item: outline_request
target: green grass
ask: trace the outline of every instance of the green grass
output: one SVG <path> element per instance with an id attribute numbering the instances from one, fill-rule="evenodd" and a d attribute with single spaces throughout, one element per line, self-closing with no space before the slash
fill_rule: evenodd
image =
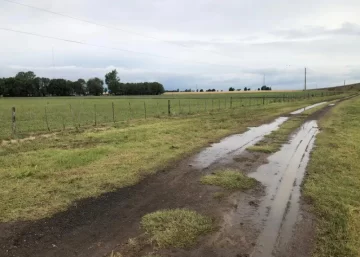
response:
<path id="1" fill-rule="evenodd" d="M 244 190 L 252 188 L 256 185 L 256 180 L 248 177 L 242 173 L 238 171 L 232 170 L 222 170 L 212 173 L 214 174 L 203 176 L 200 181 L 204 184 L 219 186 L 226 189 L 231 190 Z"/>
<path id="2" fill-rule="evenodd" d="M 270 154 L 279 151 L 281 147 L 284 143 L 288 142 L 289 137 L 296 129 L 300 127 L 307 117 L 308 117 L 312 114 L 328 105 L 330 103 L 326 103 L 319 106 L 307 110 L 300 114 L 295 116 L 291 116 L 288 120 L 281 125 L 279 129 L 274 131 L 270 134 L 265 136 L 265 138 L 256 144 L 247 148 L 248 151 L 255 152 L 259 152 L 266 153 Z"/>
<path id="3" fill-rule="evenodd" d="M 212 219 L 204 216 L 194 211 L 183 209 L 175 209 L 173 210 L 162 210 L 151 213 L 144 216 L 141 221 L 141 225 L 142 227 L 150 237 L 150 240 L 155 243 L 160 248 L 172 247 L 181 248 L 185 248 L 194 245 L 200 236 L 210 232 L 213 228 L 213 223 Z"/>
<path id="4" fill-rule="evenodd" d="M 360 143 L 360 135 L 359 131 L 360 125 L 360 98 L 358 97 L 347 101 L 343 102 L 334 107 L 334 109 L 323 118 L 319 124 L 322 129 L 316 140 L 316 147 L 313 152 L 307 171 L 307 175 L 304 186 L 304 194 L 309 200 L 317 217 L 316 246 L 313 257 L 331 257 L 340 256 L 353 257 L 360 256 Z"/>
<path id="5" fill-rule="evenodd" d="M 168 116 L 168 102 L 170 99 L 170 111 L 172 116 L 184 116 L 199 113 L 215 112 L 227 110 L 231 107 L 235 109 L 244 106 L 250 106 L 255 107 L 263 104 L 267 105 L 276 101 L 282 101 L 287 102 L 294 101 L 294 97 L 301 97 L 305 95 L 300 92 L 273 93 L 268 92 L 267 93 L 233 94 L 202 94 L 151 96 L 123 97 L 57 97 L 35 98 L 0 98 L 0 140 L 7 139 L 14 137 L 25 137 L 32 134 L 47 133 L 55 131 L 87 127 L 95 125 L 95 118 L 97 126 L 122 122 L 137 119 L 145 119 L 145 107 L 146 109 L 146 118 L 162 118 Z M 16 107 L 16 135 L 12 134 L 11 111 L 11 107 Z M 313 100 L 320 101 L 323 99 L 337 97 L 332 95 L 322 97 L 321 92 L 317 92 Z M 257 97 L 252 99 L 248 97 Z M 261 98 L 266 95 L 265 99 Z"/>
<path id="6" fill-rule="evenodd" d="M 134 120 L 119 124 L 115 127 L 107 127 L 100 130 L 93 128 L 80 133 L 67 131 L 45 138 L 39 137 L 34 140 L 0 146 L 0 180 L 2 184 L 0 188 L 0 221 L 33 220 L 48 217 L 57 212 L 65 210 L 76 200 L 94 196 L 138 183 L 145 177 L 165 168 L 174 161 L 178 160 L 193 153 L 199 149 L 227 135 L 246 131 L 248 126 L 255 126 L 270 120 L 283 113 L 287 113 L 310 104 L 315 100 L 311 99 L 306 101 L 282 103 L 275 103 L 254 108 L 236 109 L 213 113 L 206 113 L 189 116 L 179 116 L 160 119 Z"/>

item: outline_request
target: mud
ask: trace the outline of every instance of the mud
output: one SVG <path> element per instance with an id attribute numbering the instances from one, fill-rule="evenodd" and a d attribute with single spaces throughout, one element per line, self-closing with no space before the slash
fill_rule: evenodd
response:
<path id="1" fill-rule="evenodd" d="M 91 198 L 76 202 L 71 208 L 52 217 L 32 222 L 0 223 L 0 256 L 17 256 L 21 257 L 32 256 L 43 257 L 47 256 L 62 257 L 82 256 L 90 257 L 109 256 L 112 250 L 125 252 L 127 257 L 137 257 L 153 251 L 157 252 L 162 256 L 205 256 L 209 257 L 226 256 L 272 256 L 305 256 L 311 249 L 313 225 L 311 223 L 311 216 L 299 201 L 301 184 L 309 155 L 317 130 L 315 121 L 307 121 L 288 144 L 284 145 L 281 151 L 268 158 L 267 154 L 249 153 L 245 149 L 261 140 L 265 135 L 278 128 L 288 118 L 282 117 L 269 124 L 253 128 L 242 134 L 231 136 L 205 149 L 193 157 L 185 159 L 154 175 L 146 178 L 136 185 L 111 192 L 96 198 Z M 219 228 L 213 233 L 202 238 L 197 246 L 189 249 L 173 249 L 157 250 L 147 242 L 139 225 L 142 216 L 150 212 L 170 208 L 189 208 L 215 218 Z M 216 169 L 228 167 L 235 168 L 248 173 L 263 184 L 250 191 L 233 193 L 221 201 L 213 197 L 219 192 L 229 193 L 217 187 L 201 185 L 199 181 L 200 177 Z M 129 247 L 128 238 L 138 238 L 139 244 L 134 248 Z M 332 107 L 326 107 L 326 111 L 318 112 L 311 117 L 318 118 Z M 301 250 L 297 241 L 301 238 L 308 238 L 302 241 Z M 290 252 L 295 254 L 285 255 Z"/>
<path id="2" fill-rule="evenodd" d="M 293 230 L 299 214 L 300 204 L 300 186 L 302 183 L 311 150 L 313 146 L 315 137 L 319 130 L 316 121 L 309 121 L 302 125 L 298 132 L 294 135 L 289 144 L 284 144 L 280 151 L 274 154 L 268 158 L 269 163 L 258 168 L 259 169 L 255 172 L 248 175 L 256 179 L 266 186 L 266 195 L 259 205 L 257 220 L 264 220 L 264 227 L 259 237 L 255 248 L 251 255 L 254 257 L 270 257 L 274 251 L 285 252 L 287 248 L 289 240 L 292 236 Z"/>

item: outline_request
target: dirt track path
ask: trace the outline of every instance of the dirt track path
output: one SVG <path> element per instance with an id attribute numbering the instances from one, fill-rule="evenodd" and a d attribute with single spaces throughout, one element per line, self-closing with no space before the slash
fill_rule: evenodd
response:
<path id="1" fill-rule="evenodd" d="M 79 201 L 67 211 L 57 214 L 50 218 L 32 222 L 21 222 L 0 224 L 0 256 L 55 256 L 64 257 L 79 256 L 94 257 L 105 256 L 115 249 L 122 249 L 128 239 L 142 234 L 138 224 L 142 216 L 150 212 L 166 208 L 190 208 L 217 218 L 221 226 L 217 232 L 204 237 L 196 249 L 180 250 L 173 249 L 161 251 L 162 256 L 251 256 L 268 256 L 275 248 L 278 257 L 287 250 L 298 252 L 292 241 L 300 236 L 291 233 L 299 224 L 298 217 L 307 215 L 300 212 L 302 208 L 299 204 L 301 180 L 305 170 L 306 163 L 313 141 L 313 136 L 317 133 L 316 122 L 308 122 L 295 136 L 288 146 L 276 155 L 269 158 L 269 163 L 265 165 L 268 156 L 264 154 L 252 154 L 245 151 L 247 147 L 261 140 L 263 136 L 278 128 L 287 118 L 282 117 L 269 124 L 254 128 L 240 135 L 234 135 L 206 149 L 195 156 L 177 163 L 174 167 L 156 175 L 145 179 L 139 184 L 94 198 Z M 199 180 L 202 175 L 210 173 L 218 167 L 235 167 L 248 172 L 267 187 L 259 187 L 246 193 L 236 193 L 230 196 L 228 200 L 219 202 L 212 195 L 220 190 L 216 187 L 200 185 Z M 144 244 L 138 249 L 127 252 L 126 257 L 140 256 L 150 250 L 151 246 Z M 322 116 L 331 106 L 311 116 L 315 119 Z M 306 233 L 311 233 L 312 225 Z M 264 176 L 264 172 L 272 172 Z M 283 238 L 291 238 L 287 241 Z"/>

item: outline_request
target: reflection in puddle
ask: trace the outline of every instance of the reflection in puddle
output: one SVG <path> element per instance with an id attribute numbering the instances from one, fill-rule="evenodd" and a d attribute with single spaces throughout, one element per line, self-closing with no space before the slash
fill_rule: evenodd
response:
<path id="1" fill-rule="evenodd" d="M 327 102 L 321 102 L 310 106 L 308 106 L 304 108 L 302 108 L 296 111 L 289 113 L 292 115 L 294 115 L 299 114 L 305 111 L 313 108 L 326 103 Z"/>
<path id="2" fill-rule="evenodd" d="M 261 166 L 255 172 L 248 175 L 256 179 L 266 186 L 266 195 L 260 204 L 258 211 L 261 219 L 265 220 L 263 229 L 259 237 L 254 251 L 251 256 L 256 257 L 267 257 L 272 256 L 272 252 L 276 248 L 280 250 L 285 248 L 288 241 L 291 237 L 294 226 L 296 222 L 299 211 L 300 188 L 304 175 L 309 156 L 314 143 L 315 136 L 318 132 L 317 121 L 309 121 L 304 124 L 292 138 L 289 144 L 283 145 L 282 149 L 268 158 L 269 163 Z"/>
<path id="3" fill-rule="evenodd" d="M 249 130 L 243 133 L 230 136 L 222 140 L 218 143 L 213 144 L 212 146 L 207 148 L 201 152 L 196 156 L 194 161 L 191 165 L 198 169 L 202 169 L 208 167 L 222 159 L 237 155 L 243 152 L 246 148 L 255 144 L 264 138 L 263 137 L 278 129 L 281 124 L 285 122 L 289 118 L 285 117 L 280 117 L 271 123 L 262 125 L 258 127 L 249 128 Z"/>

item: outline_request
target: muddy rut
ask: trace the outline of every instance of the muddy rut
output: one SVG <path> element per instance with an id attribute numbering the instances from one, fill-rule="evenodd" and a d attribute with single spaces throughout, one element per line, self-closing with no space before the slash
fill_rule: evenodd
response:
<path id="1" fill-rule="evenodd" d="M 271 256 L 307 256 L 311 252 L 313 232 L 313 218 L 306 210 L 306 206 L 301 200 L 300 188 L 315 137 L 318 132 L 316 120 L 333 107 L 328 106 L 309 117 L 307 121 L 293 134 L 288 144 L 283 145 L 280 151 L 271 156 L 247 152 L 246 148 L 260 141 L 266 135 L 279 128 L 288 118 L 280 117 L 271 123 L 252 128 L 242 134 L 231 136 L 205 149 L 196 155 L 176 163 L 173 167 L 146 178 L 137 185 L 108 193 L 96 198 L 87 199 L 77 202 L 65 212 L 58 213 L 52 217 L 31 222 L 0 223 L 0 256 L 35 256 L 39 257 L 52 256 L 66 257 L 77 256 L 95 257 L 108 256 L 112 250 L 123 252 L 125 257 L 140 256 L 154 250 L 145 240 L 134 249 L 127 247 L 128 238 L 142 238 L 143 233 L 139 227 L 141 216 L 160 209 L 177 208 L 188 208 L 216 218 L 218 229 L 213 233 L 202 238 L 196 247 L 189 249 L 168 249 L 156 251 L 162 256 L 235 256 L 239 257 L 252 256 L 256 257 Z M 217 187 L 200 185 L 199 181 L 200 177 L 217 169 L 227 167 L 240 169 L 262 183 L 257 188 L 244 192 L 232 193 L 228 198 L 221 201 L 214 198 L 214 193 L 223 191 Z M 304 109 L 292 113 L 294 115 L 301 113 Z"/>

